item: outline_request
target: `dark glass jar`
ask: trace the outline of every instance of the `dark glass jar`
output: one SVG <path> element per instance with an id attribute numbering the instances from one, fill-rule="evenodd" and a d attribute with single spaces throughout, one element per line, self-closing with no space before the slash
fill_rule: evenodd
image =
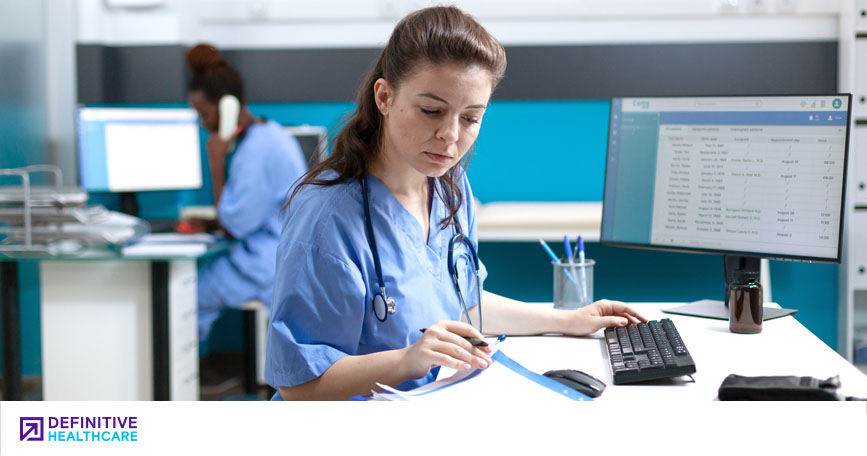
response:
<path id="1" fill-rule="evenodd" d="M 755 271 L 735 271 L 734 280 L 728 287 L 727 291 L 729 308 L 729 327 L 731 332 L 738 333 L 753 334 L 762 332 L 763 308 L 762 286 L 759 282 L 759 273 Z"/>

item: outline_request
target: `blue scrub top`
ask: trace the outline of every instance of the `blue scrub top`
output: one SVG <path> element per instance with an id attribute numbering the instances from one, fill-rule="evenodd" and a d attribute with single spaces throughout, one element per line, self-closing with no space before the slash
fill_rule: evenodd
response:
<path id="1" fill-rule="evenodd" d="M 368 175 L 372 224 L 379 253 L 386 290 L 396 303 L 396 312 L 381 323 L 373 313 L 372 301 L 379 288 L 373 257 L 366 237 L 361 186 L 357 179 L 326 187 L 310 185 L 301 189 L 293 201 L 286 219 L 277 252 L 277 262 L 265 374 L 266 382 L 274 388 L 294 386 L 317 378 L 336 361 L 345 355 L 360 355 L 407 347 L 421 336 L 419 329 L 428 327 L 439 320 L 461 320 L 462 308 L 448 271 L 448 245 L 455 232 L 455 227 L 440 228 L 440 221 L 446 216 L 446 207 L 435 193 L 432 199 L 429 242 L 425 243 L 420 223 L 401 204 L 386 186 L 374 176 Z M 461 173 L 459 184 L 465 201 L 458 213 L 460 224 L 476 249 L 478 245 L 473 196 L 465 174 Z M 477 304 L 475 280 L 462 283 L 467 306 L 471 308 Z M 408 381 L 396 387 L 403 390 L 411 389 L 435 380 L 436 369 L 421 379 Z M 332 180 L 337 174 L 327 170 L 321 177 Z M 480 281 L 487 275 L 484 265 L 480 263 Z M 473 323 L 477 324 L 475 311 L 470 313 Z"/>
<path id="2" fill-rule="evenodd" d="M 251 124 L 243 140 L 239 143 L 230 161 L 227 180 L 222 190 L 217 209 L 219 220 L 224 229 L 239 241 L 230 247 L 227 253 L 211 261 L 205 271 L 200 271 L 202 286 L 213 289 L 219 306 L 226 305 L 236 307 L 251 299 L 259 299 L 266 303 L 270 303 L 275 271 L 275 254 L 283 222 L 281 210 L 293 185 L 307 169 L 303 154 L 297 141 L 286 132 L 283 127 L 273 121 Z M 200 307 L 208 307 L 211 303 L 200 303 Z"/>

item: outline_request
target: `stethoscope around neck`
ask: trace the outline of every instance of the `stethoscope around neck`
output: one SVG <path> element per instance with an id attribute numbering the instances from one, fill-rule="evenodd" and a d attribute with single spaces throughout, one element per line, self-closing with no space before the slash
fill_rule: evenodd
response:
<path id="1" fill-rule="evenodd" d="M 463 235 L 460 225 L 455 223 L 456 232 L 449 242 L 448 251 L 448 268 L 465 317 L 467 322 L 472 325 L 464 295 L 460 286 L 458 268 L 455 259 L 455 250 L 463 244 L 466 248 L 466 252 L 458 254 L 457 259 L 463 259 L 474 266 L 477 296 L 478 320 L 478 330 L 482 333 L 481 291 L 479 273 L 479 262 L 477 252 L 468 238 Z M 389 297 L 385 288 L 380 259 L 373 230 L 369 199 L 369 192 L 367 186 L 367 176 L 365 175 L 360 178 L 364 206 L 367 240 L 373 256 L 380 292 L 375 293 L 372 303 L 374 314 L 380 322 L 385 322 L 389 314 L 396 313 L 396 304 L 393 298 Z"/>

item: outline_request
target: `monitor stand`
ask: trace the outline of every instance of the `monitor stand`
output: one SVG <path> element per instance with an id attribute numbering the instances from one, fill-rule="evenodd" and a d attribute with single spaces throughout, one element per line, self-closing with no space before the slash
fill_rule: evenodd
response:
<path id="1" fill-rule="evenodd" d="M 139 208 L 137 203 L 136 194 L 133 192 L 119 192 L 120 200 L 120 212 L 136 217 L 138 217 Z"/>
<path id="2" fill-rule="evenodd" d="M 711 300 L 706 299 L 694 302 L 681 306 L 663 310 L 663 312 L 682 315 L 725 320 L 729 319 L 728 302 L 728 295 L 726 292 L 725 301 Z M 743 270 L 756 272 L 760 274 L 761 264 L 761 259 L 757 257 L 749 257 L 733 255 L 725 255 L 723 259 L 726 290 L 728 290 L 728 286 L 734 279 L 735 271 Z M 794 314 L 797 310 L 763 306 L 763 321 Z"/>

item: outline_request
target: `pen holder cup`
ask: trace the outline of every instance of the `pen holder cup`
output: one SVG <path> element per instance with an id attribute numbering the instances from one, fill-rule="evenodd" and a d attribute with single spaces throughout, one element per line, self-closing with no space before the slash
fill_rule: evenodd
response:
<path id="1" fill-rule="evenodd" d="M 594 260 L 587 259 L 583 264 L 576 262 L 571 264 L 562 262 L 552 262 L 553 270 L 553 301 L 555 309 L 577 309 L 593 302 L 593 278 Z"/>

